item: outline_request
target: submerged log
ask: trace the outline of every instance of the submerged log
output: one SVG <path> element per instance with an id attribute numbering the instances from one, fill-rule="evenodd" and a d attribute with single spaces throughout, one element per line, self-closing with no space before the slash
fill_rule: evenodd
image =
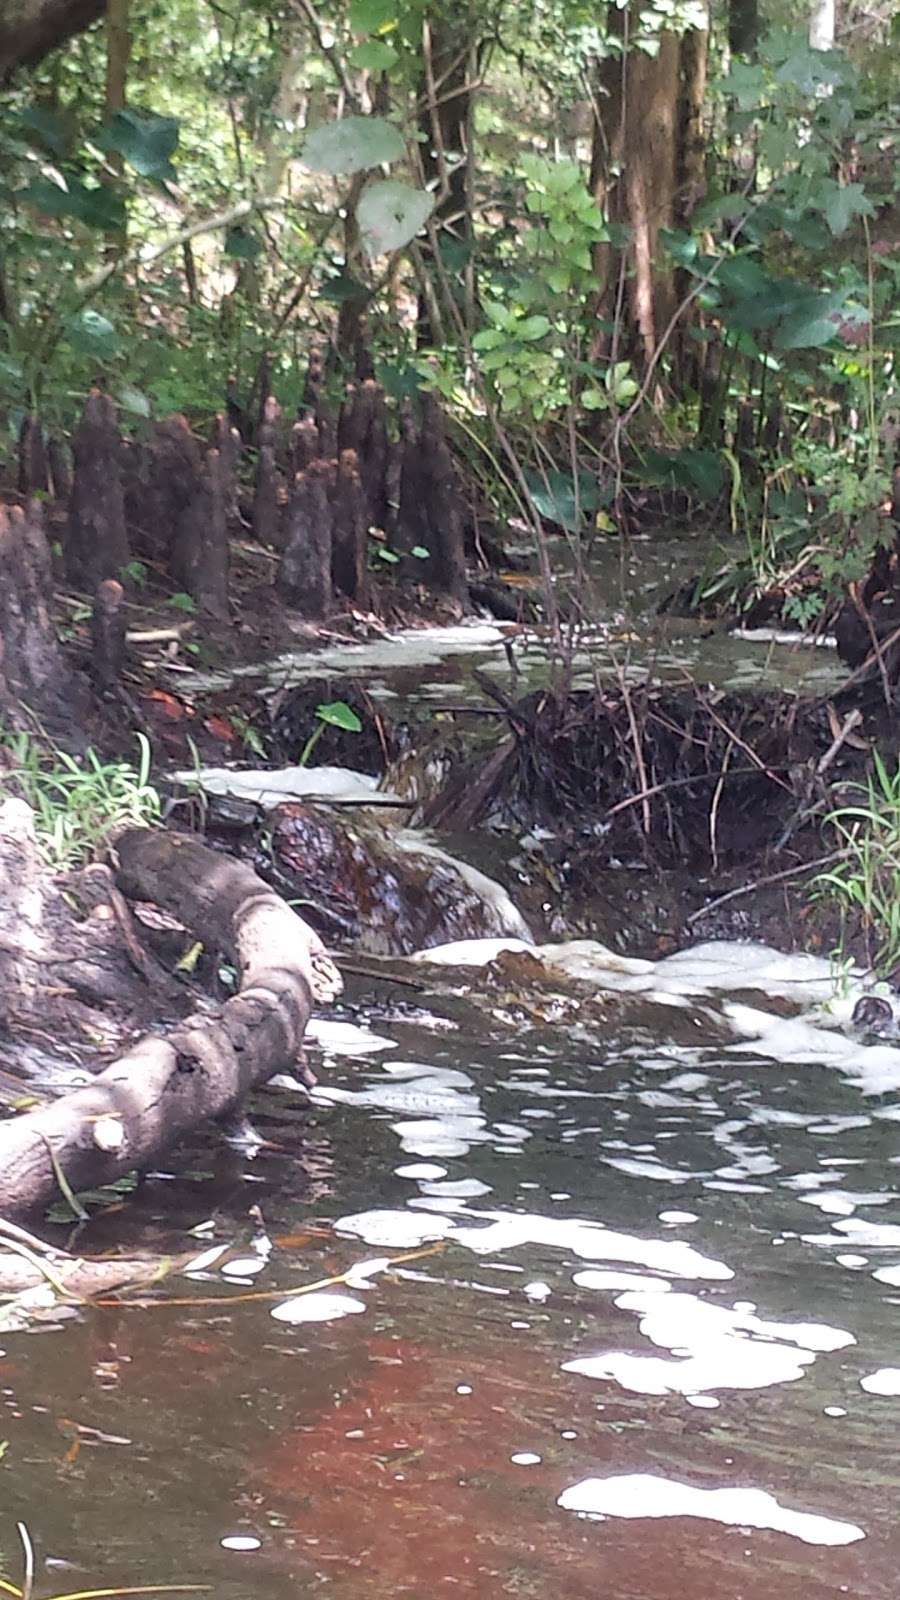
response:
<path id="1" fill-rule="evenodd" d="M 145 1169 L 200 1123 L 232 1111 L 252 1088 L 296 1063 L 313 998 L 330 1001 L 340 990 L 340 979 L 315 933 L 247 867 L 185 836 L 131 828 L 116 843 L 118 885 L 127 895 L 157 904 L 237 962 L 241 977 L 240 993 L 225 1003 L 218 1015 L 195 1014 L 164 1036 L 147 1036 L 85 1086 L 48 1105 L 0 1125 L 0 1213 L 20 1215 L 48 1204 L 59 1192 L 58 1172 L 74 1191 L 109 1183 L 126 1172 Z"/>
<path id="2" fill-rule="evenodd" d="M 89 396 L 73 440 L 74 469 L 67 536 L 63 545 L 67 575 L 74 584 L 92 590 L 104 579 L 118 577 L 130 560 L 121 469 L 122 441 L 116 424 L 114 403 L 109 396 L 96 389 Z"/>

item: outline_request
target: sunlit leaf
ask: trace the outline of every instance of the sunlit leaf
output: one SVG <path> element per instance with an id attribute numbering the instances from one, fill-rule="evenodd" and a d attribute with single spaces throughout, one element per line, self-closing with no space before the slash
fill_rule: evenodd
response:
<path id="1" fill-rule="evenodd" d="M 353 733 L 360 733 L 362 726 L 361 720 L 355 711 L 343 701 L 320 704 L 316 709 L 316 717 L 325 724 Z"/>
<path id="2" fill-rule="evenodd" d="M 312 170 L 334 175 L 348 175 L 399 159 L 404 153 L 404 141 L 398 129 L 381 117 L 349 116 L 314 129 L 307 138 L 301 156 L 303 163 Z"/>
<path id="3" fill-rule="evenodd" d="M 434 199 L 427 192 L 395 180 L 387 180 L 372 184 L 363 195 L 357 211 L 357 217 L 365 249 L 370 256 L 378 256 L 401 248 L 413 239 L 431 214 Z"/>

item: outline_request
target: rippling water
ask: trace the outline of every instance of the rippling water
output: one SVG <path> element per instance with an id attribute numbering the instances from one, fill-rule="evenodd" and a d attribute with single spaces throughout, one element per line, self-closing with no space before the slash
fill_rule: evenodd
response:
<path id="1" fill-rule="evenodd" d="M 736 1007 L 684 980 L 674 1005 L 654 975 L 606 1020 L 533 1025 L 452 995 L 418 1010 L 401 989 L 365 1033 L 323 1029 L 324 1040 L 361 1053 L 326 1056 L 313 1108 L 288 1084 L 259 1097 L 257 1126 L 275 1146 L 250 1158 L 208 1143 L 148 1182 L 128 1209 L 95 1222 L 77 1248 L 191 1248 L 238 1241 L 237 1260 L 169 1281 L 153 1309 L 93 1308 L 57 1329 L 7 1337 L 2 1362 L 5 1501 L 0 1546 L 15 1577 L 15 1518 L 27 1522 L 40 1558 L 74 1566 L 41 1574 L 45 1593 L 113 1583 L 208 1582 L 223 1596 L 511 1595 L 622 1600 L 896 1599 L 896 1427 L 900 1414 L 900 1227 L 895 1130 L 899 1053 L 880 1046 L 875 1057 L 782 1015 L 794 1005 L 751 992 Z M 770 994 L 793 991 L 778 963 L 758 965 Z M 267 1236 L 255 1239 L 250 1206 L 260 1206 Z M 313 1282 L 323 1286 L 306 1299 L 288 1291 Z"/>

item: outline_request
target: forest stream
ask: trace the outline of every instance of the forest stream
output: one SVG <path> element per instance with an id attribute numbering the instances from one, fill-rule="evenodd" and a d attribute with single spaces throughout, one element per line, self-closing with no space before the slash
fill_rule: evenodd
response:
<path id="1" fill-rule="evenodd" d="M 2 1381 L 8 1460 L 5 1549 L 21 1517 L 60 1591 L 105 1584 L 209 1583 L 217 1596 L 400 1595 L 642 1596 L 644 1600 L 795 1600 L 800 1580 L 808 1600 L 843 1594 L 893 1600 L 900 1547 L 892 1505 L 898 1477 L 893 1439 L 900 1214 L 893 1135 L 900 1053 L 883 1044 L 855 1054 L 843 1034 L 813 1031 L 796 1015 L 829 988 L 824 963 L 722 947 L 701 968 L 670 957 L 609 1021 L 523 1019 L 508 1002 L 477 1008 L 464 992 L 479 974 L 430 968 L 452 976 L 435 1008 L 406 989 L 350 994 L 351 1012 L 318 1024 L 320 1084 L 311 1099 L 285 1081 L 256 1097 L 254 1126 L 272 1145 L 250 1156 L 207 1137 L 77 1236 L 78 1252 L 197 1249 L 199 1271 L 169 1280 L 150 1305 L 87 1307 L 66 1322 L 5 1336 Z M 291 1300 L 287 1291 L 353 1270 L 341 1284 Z M 229 1263 L 206 1249 L 241 1239 Z"/>
<path id="2" fill-rule="evenodd" d="M 836 990 L 827 960 L 714 943 L 651 963 L 599 958 L 574 945 L 536 988 L 532 968 L 400 963 L 378 978 L 350 978 L 341 1005 L 312 1022 L 314 1091 L 281 1077 L 256 1096 L 250 1112 L 262 1146 L 228 1144 L 210 1131 L 93 1221 L 57 1238 L 81 1255 L 194 1252 L 193 1270 L 173 1275 L 142 1302 L 93 1305 L 3 1336 L 2 1387 L 8 1459 L 5 1551 L 21 1518 L 58 1592 L 115 1584 L 207 1584 L 218 1597 L 459 1595 L 738 1600 L 818 1600 L 837 1595 L 894 1600 L 900 1544 L 891 1507 L 898 1480 L 892 1430 L 900 1388 L 895 1352 L 900 1223 L 893 1135 L 900 1049 L 855 1043 L 844 1026 L 852 1003 L 838 992 L 833 1015 L 814 1012 Z M 716 638 L 733 663 L 784 660 L 780 647 Z M 420 692 L 464 681 L 443 661 Z M 406 693 L 401 665 L 384 684 Z"/>

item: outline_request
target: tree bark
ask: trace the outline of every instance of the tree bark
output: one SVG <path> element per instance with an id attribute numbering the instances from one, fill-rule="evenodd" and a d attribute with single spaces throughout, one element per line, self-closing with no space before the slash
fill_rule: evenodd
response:
<path id="1" fill-rule="evenodd" d="M 462 247 L 464 261 L 445 261 L 445 278 L 451 285 L 462 285 L 458 308 L 466 325 L 471 327 L 475 296 L 471 208 L 474 101 L 470 85 L 475 75 L 474 18 L 465 9 L 452 20 L 425 19 L 423 23 L 423 72 L 420 87 L 420 147 L 424 179 L 431 188 L 436 185 L 437 201 L 434 216 L 438 249 L 456 244 Z M 417 341 L 419 348 L 434 344 L 437 339 L 424 294 L 418 302 Z M 420 249 L 428 268 L 433 270 L 430 244 L 423 242 Z"/>
<path id="2" fill-rule="evenodd" d="M 591 172 L 592 193 L 609 221 L 629 229 L 629 241 L 624 256 L 609 244 L 599 245 L 594 255 L 598 279 L 598 316 L 605 321 L 614 321 L 621 304 L 620 285 L 624 280 L 624 307 L 629 319 L 617 342 L 621 352 L 646 365 L 676 305 L 674 270 L 659 260 L 659 231 L 675 226 L 679 211 L 679 191 L 686 165 L 696 178 L 698 159 L 694 148 L 687 163 L 681 140 L 690 131 L 695 138 L 698 107 L 687 117 L 681 97 L 683 40 L 668 31 L 657 35 L 658 50 L 652 56 L 634 44 L 641 30 L 640 5 L 633 0 L 627 7 L 611 9 L 610 23 L 621 47 L 605 59 L 598 70 Z M 686 76 L 697 94 L 697 65 Z"/>
<path id="3" fill-rule="evenodd" d="M 44 56 L 99 20 L 105 11 L 105 0 L 0 0 L 0 82 L 8 80 L 18 67 L 31 65 L 41 60 Z"/>
<path id="4" fill-rule="evenodd" d="M 154 902 L 201 935 L 208 946 L 223 949 L 238 963 L 241 989 L 216 1015 L 195 1014 L 164 1036 L 147 1036 L 98 1076 L 93 1083 L 39 1109 L 0 1124 L 0 1214 L 21 1215 L 48 1204 L 59 1193 L 58 1171 L 74 1191 L 109 1183 L 126 1172 L 145 1169 L 202 1121 L 222 1116 L 238 1105 L 250 1089 L 296 1064 L 313 997 L 331 1000 L 340 990 L 340 980 L 315 933 L 247 867 L 187 837 L 134 828 L 121 835 L 116 845 L 118 886 L 127 894 Z"/>

